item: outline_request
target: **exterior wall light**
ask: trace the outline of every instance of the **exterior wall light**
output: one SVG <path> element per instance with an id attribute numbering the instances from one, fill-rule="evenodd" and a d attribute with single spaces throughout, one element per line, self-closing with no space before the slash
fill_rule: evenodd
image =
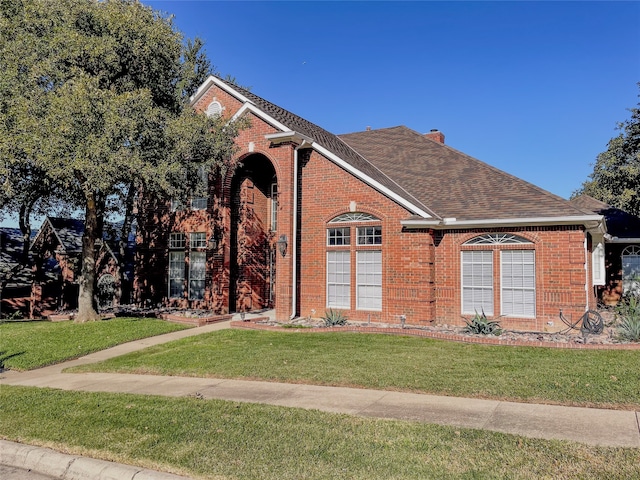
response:
<path id="1" fill-rule="evenodd" d="M 286 235 L 282 233 L 276 243 L 277 247 L 277 248 L 279 252 L 282 256 L 283 258 L 286 254 L 288 245 L 288 240 Z"/>

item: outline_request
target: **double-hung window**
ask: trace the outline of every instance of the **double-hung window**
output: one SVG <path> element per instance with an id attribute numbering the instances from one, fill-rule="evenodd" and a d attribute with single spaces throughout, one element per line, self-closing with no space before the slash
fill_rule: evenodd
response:
<path id="1" fill-rule="evenodd" d="M 327 231 L 327 307 L 334 308 L 370 310 L 382 310 L 382 252 L 380 248 L 382 244 L 382 229 L 379 219 L 369 214 L 357 212 L 351 212 L 334 218 L 329 223 Z M 351 302 L 355 293 L 355 307 Z M 355 284 L 351 281 L 355 277 Z M 354 265 L 355 271 L 351 272 Z"/>
<path id="2" fill-rule="evenodd" d="M 515 317 L 532 318 L 536 316 L 536 279 L 535 250 L 531 248 L 532 242 L 517 235 L 501 233 L 481 235 L 473 238 L 464 244 L 461 254 L 461 272 L 462 314 L 472 314 L 483 312 L 488 315 L 498 314 Z M 501 310 L 497 312 L 495 306 L 496 300 Z M 499 265 L 499 269 L 496 273 L 495 265 Z"/>
<path id="3" fill-rule="evenodd" d="M 184 295 L 185 283 L 184 285 L 185 275 L 185 238 L 184 233 L 171 233 L 169 241 L 169 268 L 168 277 L 169 298 L 182 298 Z"/>
<path id="4" fill-rule="evenodd" d="M 206 232 L 193 232 L 189 234 L 188 244 L 184 233 L 170 233 L 169 242 L 168 294 L 170 298 L 185 298 L 185 292 L 190 300 L 200 300 L 204 298 L 206 265 Z M 188 271 L 188 277 L 184 276 Z"/>

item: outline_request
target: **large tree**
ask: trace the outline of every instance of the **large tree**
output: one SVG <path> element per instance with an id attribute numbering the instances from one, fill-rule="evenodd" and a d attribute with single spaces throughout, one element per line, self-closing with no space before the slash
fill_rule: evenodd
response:
<path id="1" fill-rule="evenodd" d="M 574 195 L 586 194 L 629 213 L 640 216 L 640 102 L 637 107 L 630 109 L 631 115 L 629 119 L 618 124 L 620 134 L 609 141 L 607 150 L 599 154 L 594 165 L 594 169 L 589 178 Z"/>
<path id="2" fill-rule="evenodd" d="M 67 201 L 83 209 L 85 222 L 81 265 L 78 322 L 98 318 L 94 297 L 96 243 L 101 237 L 105 217 L 113 207 L 130 216 L 132 202 L 138 192 L 183 196 L 185 191 L 197 188 L 198 171 L 220 165 L 232 154 L 235 129 L 219 120 L 192 112 L 187 98 L 210 69 L 200 41 L 185 42 L 168 17 L 133 0 L 0 0 L 0 92 L 12 97 L 0 105 L 0 153 L 3 157 L 0 172 L 6 191 L 15 191 L 16 181 L 11 176 L 12 167 L 29 165 L 45 178 L 54 198 L 64 198 L 58 192 L 63 192 Z"/>

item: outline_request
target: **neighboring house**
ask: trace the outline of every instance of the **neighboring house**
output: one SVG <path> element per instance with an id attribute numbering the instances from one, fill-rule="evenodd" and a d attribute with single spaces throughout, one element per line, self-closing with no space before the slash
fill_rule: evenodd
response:
<path id="1" fill-rule="evenodd" d="M 0 295 L 0 317 L 20 312 L 22 316 L 27 316 L 30 309 L 31 285 L 31 270 L 29 266 L 20 267 L 24 241 L 22 232 L 16 228 L 0 228 L 0 285 L 1 290 Z"/>
<path id="2" fill-rule="evenodd" d="M 84 221 L 66 218 L 47 217 L 33 240 L 31 248 L 34 266 L 34 276 L 31 295 L 33 300 L 32 317 L 43 316 L 55 310 L 67 310 L 77 308 L 78 290 L 78 277 L 80 272 L 82 245 L 82 238 L 84 231 Z M 103 241 L 98 242 L 96 256 L 97 287 L 96 295 L 99 306 L 104 308 L 128 302 L 129 298 L 132 258 L 132 243 L 128 245 L 124 260 L 119 259 L 116 236 L 106 228 Z"/>
<path id="3" fill-rule="evenodd" d="M 162 303 L 187 308 L 205 308 L 223 312 L 274 308 L 280 321 L 296 316 L 321 316 L 330 308 L 343 311 L 350 320 L 380 322 L 426 324 L 433 322 L 459 323 L 480 310 L 509 328 L 541 331 L 559 325 L 559 311 L 574 319 L 596 304 L 591 266 L 593 238 L 605 235 L 604 218 L 443 144 L 445 136 L 437 130 L 422 134 L 403 126 L 337 136 L 239 87 L 211 75 L 191 99 L 195 109 L 230 119 L 249 118 L 250 126 L 237 137 L 238 153 L 226 174 L 211 172 L 208 198 L 193 198 L 188 209 L 146 197 L 139 207 L 134 301 L 143 304 Z"/>
<path id="4" fill-rule="evenodd" d="M 633 294 L 640 295 L 640 218 L 586 195 L 581 195 L 570 201 L 575 205 L 598 214 L 604 216 L 606 224 L 606 233 L 594 241 L 594 266 L 596 273 L 602 273 L 596 281 L 598 300 L 605 305 L 616 305 L 624 294 Z"/>

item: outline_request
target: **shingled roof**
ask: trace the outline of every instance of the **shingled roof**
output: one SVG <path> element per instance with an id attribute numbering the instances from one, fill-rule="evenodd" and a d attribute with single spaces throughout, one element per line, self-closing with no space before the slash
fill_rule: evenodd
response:
<path id="1" fill-rule="evenodd" d="M 423 204 L 427 205 L 441 217 L 453 217 L 460 220 L 584 216 L 585 211 L 572 205 L 567 201 L 540 188 L 403 126 L 342 135 L 340 138 L 419 199 Z"/>
<path id="2" fill-rule="evenodd" d="M 316 125 L 244 89 L 213 76 L 217 83 L 227 87 L 228 92 L 241 95 L 261 111 L 291 130 L 304 135 L 354 168 L 408 202 L 427 213 L 435 219 L 454 218 L 459 221 L 519 219 L 561 219 L 566 223 L 568 217 L 576 217 L 576 224 L 585 221 L 585 216 L 592 220 L 596 218 L 592 212 L 584 210 L 549 192 L 403 126 L 341 135 L 335 135 Z M 206 84 L 194 96 L 195 100 L 206 88 Z"/>
<path id="3" fill-rule="evenodd" d="M 583 194 L 571 200 L 571 203 L 585 209 L 592 211 L 605 217 L 607 227 L 607 231 L 613 239 L 627 239 L 637 241 L 640 239 L 640 217 L 628 213 L 618 208 L 611 206 L 606 203 L 589 196 L 590 195 Z"/>

